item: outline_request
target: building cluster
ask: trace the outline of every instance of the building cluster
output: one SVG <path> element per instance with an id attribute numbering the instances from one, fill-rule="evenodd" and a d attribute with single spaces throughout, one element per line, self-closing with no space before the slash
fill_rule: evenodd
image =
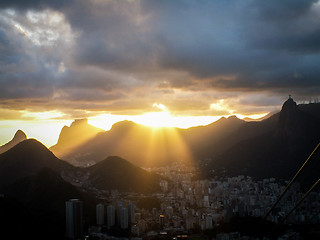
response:
<path id="1" fill-rule="evenodd" d="M 126 207 L 121 201 L 119 201 L 116 206 L 115 206 L 111 204 L 107 206 L 107 207 L 105 212 L 105 206 L 101 203 L 96 206 L 96 212 L 97 224 L 98 226 L 102 226 L 106 224 L 108 228 L 114 227 L 117 226 L 121 228 L 122 229 L 128 229 L 129 225 L 133 223 L 134 221 L 135 207 L 133 203 L 129 203 Z M 106 216 L 106 222 L 105 219 L 105 214 Z"/>
<path id="2" fill-rule="evenodd" d="M 235 216 L 244 217 L 248 216 L 263 217 L 267 212 L 285 188 L 286 182 L 280 183 L 273 178 L 256 181 L 246 176 L 240 176 L 220 179 L 202 180 L 196 180 L 194 169 L 180 165 L 152 169 L 166 179 L 160 182 L 161 192 L 150 195 L 134 194 L 135 193 L 120 194 L 116 191 L 110 192 L 104 200 L 107 204 L 98 204 L 96 207 L 97 227 L 90 228 L 89 233 L 101 239 L 113 239 L 109 233 L 104 233 L 100 228 L 104 226 L 108 229 L 116 228 L 129 231 L 131 237 L 139 238 L 156 236 L 161 233 L 188 234 L 201 232 L 212 229 L 216 226 L 229 221 Z M 310 221 L 320 223 L 319 214 L 314 218 L 314 214 L 320 207 L 320 192 L 312 192 L 308 197 L 290 216 L 287 220 L 288 223 L 300 223 Z M 267 219 L 276 223 L 302 198 L 303 194 L 299 189 L 299 184 L 292 186 Z M 159 201 L 159 207 L 147 208 L 135 206 L 134 201 L 151 196 Z M 217 235 L 217 239 L 228 239 L 226 233 Z"/>
<path id="3" fill-rule="evenodd" d="M 163 193 L 158 195 L 161 200 L 162 212 L 170 212 L 170 214 L 164 214 L 170 219 L 177 218 L 184 223 L 184 229 L 191 230 L 194 226 L 199 225 L 201 229 L 210 229 L 216 224 L 229 221 L 233 216 L 247 217 L 245 216 L 263 217 L 268 211 L 283 191 L 288 182 L 277 182 L 275 178 L 264 179 L 259 181 L 254 181 L 251 177 L 245 176 L 229 177 L 229 178 L 205 180 L 193 180 L 195 176 L 193 170 L 184 166 L 180 165 L 179 166 L 159 168 L 157 172 L 168 179 L 168 181 L 162 181 L 160 185 Z M 319 222 L 319 215 L 314 218 L 314 213 L 317 212 L 320 206 L 320 196 L 319 192 L 312 192 L 290 216 L 287 220 L 288 223 L 302 223 L 308 220 Z M 298 183 L 292 185 L 289 190 L 270 215 L 268 220 L 276 223 L 291 210 L 304 195 Z M 172 221 L 169 225 L 173 225 Z"/>

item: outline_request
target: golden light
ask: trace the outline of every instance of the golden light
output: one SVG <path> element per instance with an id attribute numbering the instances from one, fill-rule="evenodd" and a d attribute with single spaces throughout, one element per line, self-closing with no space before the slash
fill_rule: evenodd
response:
<path id="1" fill-rule="evenodd" d="M 153 107 L 163 110 L 159 112 L 148 112 L 144 114 L 140 115 L 123 115 L 103 114 L 88 118 L 88 123 L 96 127 L 102 128 L 106 131 L 111 129 L 112 125 L 120 121 L 128 120 L 146 126 L 159 128 L 160 127 L 167 127 L 188 128 L 198 126 L 202 126 L 207 125 L 213 122 L 218 120 L 221 116 L 176 116 L 170 113 L 168 109 L 165 105 L 157 103 L 153 103 Z"/>
<path id="2" fill-rule="evenodd" d="M 196 126 L 207 125 L 219 119 L 219 116 L 176 116 L 171 114 L 168 108 L 164 105 L 160 103 L 154 103 L 153 106 L 163 111 L 159 112 L 149 112 L 142 115 L 129 117 L 128 119 L 136 123 L 152 127 L 171 127 L 184 128 L 188 128 Z"/>
<path id="3" fill-rule="evenodd" d="M 160 129 L 156 131 L 157 128 L 181 128 L 185 129 L 190 127 L 203 126 L 213 123 L 223 116 L 182 116 L 172 114 L 166 106 L 160 103 L 155 103 L 151 106 L 160 110 L 161 111 L 148 112 L 141 115 L 115 115 L 110 113 L 100 114 L 88 118 L 88 123 L 93 126 L 103 129 L 106 131 L 110 130 L 114 124 L 120 121 L 128 120 L 144 126 L 155 128 L 154 134 L 159 137 L 149 136 L 149 141 L 156 138 L 155 142 L 160 141 L 160 135 L 167 136 L 169 135 L 177 141 L 178 139 L 166 130 L 166 134 L 159 134 Z M 48 147 L 56 143 L 62 128 L 65 125 L 69 126 L 73 120 L 68 118 L 64 113 L 56 110 L 48 111 L 36 112 L 25 110 L 16 110 L 13 120 L 2 120 L 0 126 L 2 133 L 1 143 L 3 144 L 9 141 L 18 129 L 25 131 L 28 137 L 37 139 L 44 143 Z M 234 111 L 227 108 L 224 100 L 219 100 L 219 101 L 210 105 L 211 109 L 229 112 L 225 117 L 235 114 L 238 118 L 242 119 L 246 117 L 253 119 L 258 119 L 263 117 L 268 113 L 263 113 L 248 115 L 233 113 Z"/>
<path id="4" fill-rule="evenodd" d="M 247 118 L 254 119 L 256 120 L 264 117 L 269 113 L 263 113 L 259 114 L 255 114 L 247 115 L 239 114 L 235 114 L 238 118 L 242 119 Z"/>
<path id="5" fill-rule="evenodd" d="M 177 127 L 176 125 L 177 121 L 169 112 L 165 111 L 161 112 L 151 112 L 140 115 L 136 115 L 132 116 L 128 115 L 120 115 L 104 114 L 89 118 L 88 123 L 96 127 L 102 128 L 102 129 L 106 130 L 110 130 L 113 124 L 114 124 L 120 121 L 128 120 L 145 126 L 156 127 Z"/>
<path id="6" fill-rule="evenodd" d="M 61 130 L 64 125 L 70 125 L 73 120 L 53 120 L 48 119 L 44 120 L 8 120 L 0 122 L 0 130 L 4 137 L 5 135 L 7 139 L 0 139 L 3 141 L 0 145 L 5 143 L 12 139 L 15 132 L 19 129 L 25 132 L 28 138 L 34 138 L 40 141 L 45 145 L 49 147 L 53 145 L 57 142 L 58 137 Z"/>
<path id="7" fill-rule="evenodd" d="M 11 121 L 11 125 L 15 122 L 20 122 L 17 124 L 21 130 L 25 131 L 25 132 L 29 138 L 35 138 L 43 143 L 48 147 L 55 144 L 59 136 L 59 134 L 63 126 L 71 123 L 73 120 L 64 120 L 65 114 L 61 112 L 53 110 L 51 111 L 33 112 L 26 110 L 22 110 L 24 111 L 20 111 L 24 120 L 20 121 Z"/>
<path id="8" fill-rule="evenodd" d="M 153 128 L 151 132 L 151 136 L 149 136 L 149 144 L 146 150 L 145 161 L 146 159 L 146 165 L 150 165 L 157 164 L 157 162 L 162 162 L 179 161 L 185 163 L 192 163 L 194 159 L 188 147 L 184 141 L 181 137 L 179 131 L 175 128 L 163 128 Z"/>
<path id="9" fill-rule="evenodd" d="M 138 124 L 127 124 L 127 125 L 126 131 L 121 133 L 120 141 L 114 141 L 112 148 L 112 155 L 118 155 L 126 159 L 135 159 L 136 164 L 143 166 L 154 166 L 168 164 L 172 161 L 181 161 L 185 163 L 192 163 L 193 157 L 188 148 L 188 147 L 180 135 L 180 133 L 177 128 L 165 127 L 150 127 Z M 109 134 L 115 134 L 114 132 Z"/>
<path id="10" fill-rule="evenodd" d="M 174 118 L 169 112 L 165 111 L 161 112 L 152 112 L 144 114 L 140 116 L 137 116 L 135 120 L 136 123 L 141 124 L 146 126 L 157 127 L 174 127 Z"/>
<path id="11" fill-rule="evenodd" d="M 160 103 L 155 103 L 151 106 L 153 107 L 162 110 L 161 112 L 149 112 L 144 114 L 140 116 L 137 116 L 135 120 L 132 120 L 139 124 L 146 125 L 144 126 L 159 127 L 174 127 L 174 118 L 169 112 L 166 106 Z"/>
<path id="12" fill-rule="evenodd" d="M 113 124 L 120 121 L 128 120 L 128 116 L 124 115 L 118 115 L 106 114 L 102 114 L 100 115 L 99 115 L 92 117 L 89 118 L 88 121 L 89 124 L 99 128 L 103 129 L 107 131 L 111 129 Z"/>
<path id="13" fill-rule="evenodd" d="M 167 110 L 166 106 L 162 104 L 154 103 L 153 106 L 154 107 L 158 108 L 164 111 L 168 111 Z"/>
<path id="14" fill-rule="evenodd" d="M 61 112 L 57 111 L 48 111 L 36 112 L 32 112 L 24 110 L 19 112 L 23 113 L 22 114 L 22 117 L 26 118 L 30 118 L 39 120 L 54 119 L 61 118 L 65 116 L 65 114 Z"/>
<path id="15" fill-rule="evenodd" d="M 211 123 L 220 117 L 204 117 L 176 116 L 172 115 L 166 106 L 160 103 L 154 103 L 153 107 L 162 110 L 158 112 L 148 112 L 144 114 L 132 116 L 126 115 L 120 115 L 104 114 L 89 118 L 88 123 L 104 129 L 110 129 L 111 125 L 119 121 L 128 120 L 137 123 L 137 125 L 132 125 L 128 123 L 126 131 L 122 136 L 121 132 L 121 141 L 114 142 L 113 150 L 112 154 L 117 155 L 121 154 L 121 156 L 128 159 L 137 158 L 141 165 L 148 166 L 152 166 L 158 163 L 164 162 L 168 163 L 172 160 L 177 160 L 182 161 L 185 163 L 192 163 L 193 157 L 188 148 L 188 147 L 181 137 L 180 132 L 176 127 L 183 128 L 187 128 L 191 126 L 205 125 Z M 147 146 L 142 152 L 141 150 L 141 146 Z M 132 139 L 137 139 L 137 141 L 132 141 Z M 125 153 L 122 149 L 126 149 Z"/>
<path id="16" fill-rule="evenodd" d="M 210 109 L 218 112 L 223 112 L 221 111 L 227 112 L 231 115 L 235 112 L 234 110 L 229 108 L 229 106 L 225 103 L 223 99 L 221 99 L 216 103 L 210 104 Z"/>
<path id="17" fill-rule="evenodd" d="M 218 103 L 214 103 L 210 105 L 210 109 L 218 111 L 222 111 L 226 109 L 227 108 L 223 105 L 224 101 L 222 98 Z"/>

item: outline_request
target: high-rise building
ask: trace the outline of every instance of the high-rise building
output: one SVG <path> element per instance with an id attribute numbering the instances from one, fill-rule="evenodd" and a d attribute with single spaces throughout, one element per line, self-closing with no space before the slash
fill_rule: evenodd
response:
<path id="1" fill-rule="evenodd" d="M 135 207 L 133 203 L 129 203 L 128 208 L 128 214 L 129 224 L 131 224 L 135 222 L 134 215 L 135 217 Z"/>
<path id="2" fill-rule="evenodd" d="M 107 208 L 107 224 L 108 228 L 109 228 L 115 225 L 115 207 L 113 205 L 109 205 Z"/>
<path id="3" fill-rule="evenodd" d="M 165 216 L 164 215 L 160 215 L 159 217 L 159 221 L 160 229 L 163 229 L 164 227 Z"/>
<path id="4" fill-rule="evenodd" d="M 70 200 L 66 202 L 66 237 L 70 239 L 80 239 L 83 235 L 83 204 L 81 200 L 77 199 L 70 199 Z"/>
<path id="5" fill-rule="evenodd" d="M 128 227 L 128 209 L 126 208 L 122 208 L 120 212 L 120 227 L 123 229 L 127 229 Z"/>
<path id="6" fill-rule="evenodd" d="M 121 219 L 121 209 L 124 207 L 122 202 L 120 201 L 118 201 L 116 207 L 116 219 L 117 223 L 116 221 L 117 226 L 120 226 L 121 221 L 120 217 Z"/>
<path id="7" fill-rule="evenodd" d="M 103 225 L 104 223 L 104 214 L 105 216 L 104 205 L 100 203 L 96 205 L 96 217 L 97 225 Z"/>

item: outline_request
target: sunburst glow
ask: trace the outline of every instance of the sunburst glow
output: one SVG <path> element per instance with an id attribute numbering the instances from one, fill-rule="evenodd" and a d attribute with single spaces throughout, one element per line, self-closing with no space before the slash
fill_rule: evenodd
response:
<path id="1" fill-rule="evenodd" d="M 207 125 L 219 119 L 222 116 L 176 116 L 170 113 L 166 106 L 162 104 L 156 103 L 152 106 L 159 109 L 163 111 L 157 112 L 148 112 L 144 114 L 140 115 L 122 115 L 104 114 L 89 118 L 89 124 L 107 130 L 111 129 L 112 125 L 117 122 L 125 120 L 133 121 L 134 122 L 145 126 L 156 127 L 168 127 L 187 128 L 196 126 Z"/>

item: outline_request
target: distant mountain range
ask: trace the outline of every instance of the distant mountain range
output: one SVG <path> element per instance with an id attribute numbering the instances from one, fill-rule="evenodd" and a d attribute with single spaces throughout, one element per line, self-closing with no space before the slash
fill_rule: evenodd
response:
<path id="1" fill-rule="evenodd" d="M 246 174 L 257 178 L 272 177 L 287 179 L 291 178 L 293 174 L 311 152 L 320 140 L 320 104 L 307 104 L 297 105 L 291 97 L 283 105 L 282 110 L 261 121 L 248 121 L 241 120 L 234 116 L 223 118 L 209 125 L 186 129 L 172 128 L 154 128 L 141 125 L 129 121 L 117 122 L 110 131 L 104 131 L 89 125 L 86 120 L 77 120 L 68 127 L 63 127 L 57 144 L 50 149 L 54 153 L 61 154 L 64 160 L 74 165 L 83 167 L 95 165 L 100 162 L 103 167 L 109 165 L 104 163 L 107 156 L 120 156 L 124 159 L 128 159 L 133 165 L 146 167 L 164 165 L 174 162 L 189 163 L 205 163 L 203 170 L 204 176 L 219 175 L 231 175 Z M 94 172 L 96 167 L 85 168 Z M 90 181 L 97 183 L 96 179 L 92 177 Z M 101 181 L 109 182 L 111 180 L 101 179 Z M 13 174 L 6 179 L 14 178 Z M 4 164 L 0 159 L 0 165 Z"/>
<path id="2" fill-rule="evenodd" d="M 170 128 L 163 128 L 156 130 L 152 128 L 141 125 L 128 121 L 123 121 L 114 124 L 111 130 L 97 135 L 86 142 L 70 151 L 62 157 L 63 159 L 76 165 L 81 166 L 91 165 L 102 160 L 107 156 L 120 156 L 126 159 L 130 159 L 133 164 L 140 166 L 149 166 L 153 165 L 157 162 L 163 164 L 170 162 L 174 155 L 179 156 L 183 156 L 183 149 L 177 147 L 177 143 L 178 134 Z M 56 151 L 52 147 L 51 150 Z"/>
<path id="3" fill-rule="evenodd" d="M 219 140 L 228 136 L 241 125 L 246 122 L 234 116 L 227 118 L 223 118 L 209 125 L 186 129 L 172 128 L 154 128 L 140 125 L 130 121 L 124 121 L 114 124 L 110 131 L 99 133 L 94 137 L 70 151 L 65 151 L 63 159 L 77 166 L 85 166 L 94 164 L 107 156 L 120 156 L 139 166 L 147 167 L 165 165 L 175 161 L 190 162 L 202 155 L 203 149 L 211 148 L 212 144 L 219 142 Z M 72 124 L 70 127 L 75 132 L 81 133 L 81 129 Z M 57 148 L 53 147 L 49 149 L 55 153 Z M 61 151 L 64 151 L 63 144 L 60 147 Z M 60 138 L 63 139 L 62 134 L 60 134 Z"/>
<path id="4" fill-rule="evenodd" d="M 297 105 L 291 97 L 284 104 L 281 111 L 267 116 L 268 118 L 258 121 L 247 121 L 241 120 L 234 116 L 223 118 L 209 125 L 186 129 L 172 128 L 153 128 L 144 126 L 128 121 L 116 123 L 110 131 L 100 132 L 94 137 L 70 151 L 63 157 L 67 161 L 80 166 L 90 165 L 100 161 L 106 156 L 120 156 L 130 160 L 133 164 L 146 167 L 169 164 L 174 161 L 199 163 L 204 160 L 211 161 L 205 168 L 204 174 L 208 175 L 208 169 L 215 174 L 227 173 L 232 175 L 237 174 L 246 174 L 261 178 L 274 176 L 280 178 L 288 179 L 317 144 L 320 140 L 319 134 L 320 104 L 316 103 Z"/>

